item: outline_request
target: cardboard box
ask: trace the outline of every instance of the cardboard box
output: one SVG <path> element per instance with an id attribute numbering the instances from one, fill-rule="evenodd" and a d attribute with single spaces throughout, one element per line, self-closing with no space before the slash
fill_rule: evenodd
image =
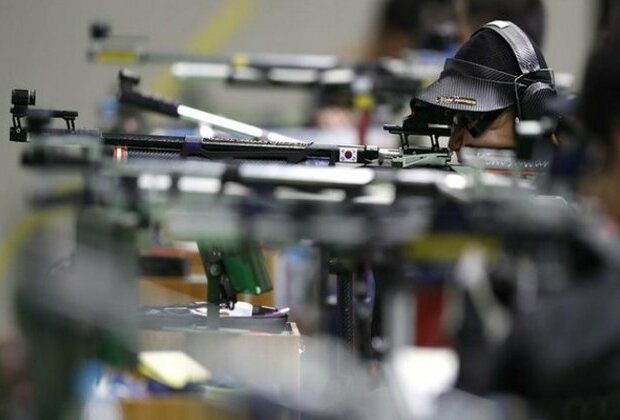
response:
<path id="1" fill-rule="evenodd" d="M 141 399 L 129 399 L 121 400 L 121 406 L 122 420 L 228 420 L 232 419 L 239 420 L 243 420 L 249 418 L 242 407 L 236 407 L 231 404 L 222 404 L 217 402 L 185 396 L 165 396 L 161 397 L 153 397 Z"/>
<path id="2" fill-rule="evenodd" d="M 297 402 L 299 398 L 301 337 L 295 323 L 288 323 L 286 330 L 279 334 L 260 333 L 248 331 L 215 331 L 199 330 L 177 331 L 141 331 L 142 350 L 182 350 L 205 367 L 216 377 L 223 377 L 238 381 L 240 386 L 263 390 L 292 402 Z"/>

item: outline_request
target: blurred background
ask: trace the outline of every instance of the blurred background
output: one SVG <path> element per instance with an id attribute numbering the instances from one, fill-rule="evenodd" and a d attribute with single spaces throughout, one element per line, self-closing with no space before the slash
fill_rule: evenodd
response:
<path id="1" fill-rule="evenodd" d="M 5 130 L 0 162 L 0 269 L 10 270 L 11 253 L 22 229 L 23 193 L 26 182 L 37 182 L 35 175 L 24 176 L 19 168 L 19 145 L 8 142 L 10 92 L 14 88 L 37 89 L 37 106 L 79 110 L 78 127 L 97 127 L 102 99 L 114 92 L 119 66 L 89 64 L 86 59 L 89 25 L 94 21 L 109 22 L 115 34 L 147 36 L 151 48 L 209 54 L 242 52 L 257 53 L 333 54 L 350 59 L 368 56 L 378 18 L 380 0 L 323 0 L 301 1 L 263 0 L 220 0 L 171 2 L 167 0 L 97 1 L 92 0 L 20 1 L 0 0 L 0 98 L 5 101 L 5 112 L 0 115 L 0 125 Z M 592 0 L 546 0 L 547 22 L 544 49 L 548 62 L 558 71 L 573 74 L 578 88 L 585 57 L 595 35 L 601 4 Z M 207 103 L 218 107 L 208 110 L 248 121 L 282 125 L 297 123 L 308 99 L 304 92 L 270 90 L 242 91 L 216 86 L 208 91 Z M 181 93 L 169 76 L 169 66 L 138 66 L 145 89 L 176 98 Z M 7 331 L 12 326 L 11 307 L 7 298 L 10 282 L 3 280 L 0 284 L 0 331 Z"/>

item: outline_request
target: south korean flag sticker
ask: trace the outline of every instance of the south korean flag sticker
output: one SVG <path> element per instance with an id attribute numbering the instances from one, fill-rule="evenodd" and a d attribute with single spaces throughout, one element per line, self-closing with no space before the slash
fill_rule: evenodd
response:
<path id="1" fill-rule="evenodd" d="M 357 161 L 357 149 L 353 148 L 341 148 L 339 149 L 340 153 L 339 162 L 345 162 L 356 163 Z"/>

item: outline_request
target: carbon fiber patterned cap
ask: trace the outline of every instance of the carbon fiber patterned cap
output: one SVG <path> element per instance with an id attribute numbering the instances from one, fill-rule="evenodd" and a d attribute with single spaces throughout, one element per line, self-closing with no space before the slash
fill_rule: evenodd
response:
<path id="1" fill-rule="evenodd" d="M 522 74 L 515 55 L 510 46 L 501 36 L 493 31 L 484 29 L 475 33 L 458 51 L 453 59 L 446 60 L 443 71 L 437 80 L 415 98 L 424 102 L 454 110 L 473 112 L 487 112 L 507 108 L 515 103 L 514 79 Z M 541 68 L 546 68 L 547 64 L 539 48 L 533 45 Z M 520 86 L 524 87 L 534 80 L 522 78 Z M 532 78 L 539 80 L 549 79 L 545 76 Z"/>

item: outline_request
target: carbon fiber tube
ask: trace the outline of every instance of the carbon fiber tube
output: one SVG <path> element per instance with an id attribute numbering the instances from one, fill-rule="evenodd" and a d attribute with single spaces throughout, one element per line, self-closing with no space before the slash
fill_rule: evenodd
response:
<path id="1" fill-rule="evenodd" d="M 154 135 L 132 134 L 106 133 L 101 135 L 105 146 L 124 146 L 137 149 L 160 149 L 171 150 L 181 152 L 185 143 L 185 137 L 181 136 L 162 136 Z"/>

